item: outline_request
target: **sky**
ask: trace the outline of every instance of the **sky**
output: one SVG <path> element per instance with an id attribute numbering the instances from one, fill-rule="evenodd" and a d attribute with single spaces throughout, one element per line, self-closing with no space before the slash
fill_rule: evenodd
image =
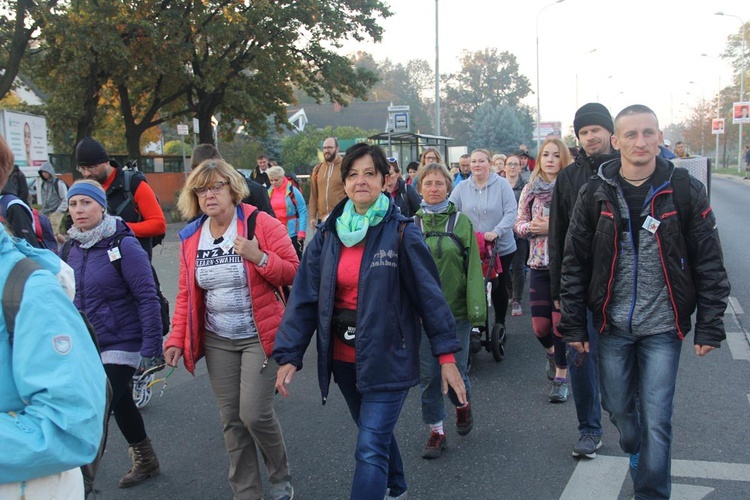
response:
<path id="1" fill-rule="evenodd" d="M 734 17 L 713 15 L 718 11 L 737 16 L 750 23 L 750 0 L 721 0 L 693 2 L 670 0 L 635 0 L 610 2 L 605 0 L 564 0 L 545 9 L 538 17 L 541 121 L 561 121 L 565 132 L 571 124 L 577 107 L 593 100 L 605 104 L 614 115 L 627 105 L 641 103 L 654 109 L 663 128 L 670 123 L 678 123 L 688 116 L 690 107 L 713 98 L 721 85 L 725 87 L 732 77 L 730 62 L 719 57 L 725 50 L 728 35 L 739 32 L 741 21 Z M 537 14 L 555 0 L 528 0 L 520 2 L 477 0 L 439 0 L 440 73 L 460 70 L 458 59 L 463 50 L 475 51 L 490 47 L 517 55 L 521 72 L 529 78 L 534 92 L 537 88 L 536 55 Z M 412 59 L 426 59 L 434 70 L 435 56 L 435 0 L 389 0 L 393 16 L 380 22 L 385 30 L 382 43 L 345 44 L 344 50 L 350 53 L 360 50 L 372 53 L 376 59 L 405 63 Z M 536 108 L 536 94 L 532 94 L 523 101 Z"/>

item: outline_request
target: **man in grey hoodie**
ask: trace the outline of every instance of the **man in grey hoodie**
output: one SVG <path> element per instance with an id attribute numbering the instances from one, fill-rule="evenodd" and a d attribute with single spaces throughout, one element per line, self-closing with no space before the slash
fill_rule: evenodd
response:
<path id="1" fill-rule="evenodd" d="M 56 176 L 53 166 L 49 162 L 45 162 L 39 170 L 39 175 L 42 180 L 42 185 L 41 212 L 49 218 L 54 231 L 56 239 L 61 243 L 65 243 L 65 238 L 60 229 L 63 220 L 67 211 L 67 184 Z"/>

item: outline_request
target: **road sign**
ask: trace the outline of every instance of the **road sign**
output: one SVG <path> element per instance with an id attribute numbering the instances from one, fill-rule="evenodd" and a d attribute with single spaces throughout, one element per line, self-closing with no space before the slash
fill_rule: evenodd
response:
<path id="1" fill-rule="evenodd" d="M 199 134 L 200 132 L 199 122 L 198 118 L 193 118 L 193 133 L 195 134 Z"/>
<path id="2" fill-rule="evenodd" d="M 178 124 L 177 127 L 177 131 L 178 135 L 183 136 L 189 135 L 189 126 L 186 124 Z"/>
<path id="3" fill-rule="evenodd" d="M 410 105 L 400 105 L 398 106 L 388 106 L 389 118 L 389 131 L 398 132 L 409 132 L 409 119 Z"/>

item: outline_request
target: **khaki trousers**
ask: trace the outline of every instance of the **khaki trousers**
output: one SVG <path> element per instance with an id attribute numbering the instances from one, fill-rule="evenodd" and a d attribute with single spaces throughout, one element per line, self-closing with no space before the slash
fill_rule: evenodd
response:
<path id="1" fill-rule="evenodd" d="M 227 339 L 206 331 L 205 342 L 205 355 L 209 377 L 220 412 L 223 425 L 223 432 L 230 463 L 228 479 L 236 500 L 254 500 L 263 498 L 263 489 L 256 447 L 260 449 L 272 488 L 291 482 L 286 449 L 281 430 L 273 405 L 278 364 L 270 358 L 266 367 L 261 371 L 265 356 L 258 337 L 236 340 Z"/>

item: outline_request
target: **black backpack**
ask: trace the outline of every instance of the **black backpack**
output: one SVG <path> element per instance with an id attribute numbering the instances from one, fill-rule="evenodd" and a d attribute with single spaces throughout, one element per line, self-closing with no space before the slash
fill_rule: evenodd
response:
<path id="1" fill-rule="evenodd" d="M 137 183 L 144 182 L 148 183 L 146 177 L 140 171 L 129 169 L 123 169 L 124 178 L 123 185 L 126 197 L 113 211 L 113 215 L 121 216 L 125 208 L 132 203 L 134 209 L 140 218 L 140 213 L 134 199 L 132 185 L 133 181 L 137 179 Z M 151 238 L 153 247 L 162 244 L 166 234 L 166 232 Z"/>
<path id="2" fill-rule="evenodd" d="M 420 216 L 414 215 L 414 225 L 423 232 L 423 236 L 425 240 L 431 237 L 439 237 L 437 245 L 437 258 L 442 258 L 442 238 L 447 237 L 458 247 L 461 252 L 464 262 L 464 268 L 468 271 L 468 251 L 463 244 L 454 231 L 457 220 L 460 213 L 457 211 L 449 215 L 444 231 L 431 231 L 424 233 L 422 223 Z"/>
<path id="3" fill-rule="evenodd" d="M 2 306 L 9 342 L 12 348 L 13 343 L 16 318 L 19 312 L 24 288 L 27 280 L 32 273 L 43 268 L 30 258 L 23 258 L 17 262 L 11 270 L 6 281 L 2 294 Z M 85 489 L 87 495 L 93 491 L 94 480 L 100 464 L 105 448 L 108 429 L 108 419 L 113 395 L 111 385 L 107 379 L 106 386 L 106 397 L 103 427 L 103 433 L 97 454 L 93 461 L 89 464 L 81 466 Z M 100 353 L 100 348 L 95 330 L 84 313 L 79 311 L 93 343 Z"/>
<path id="4" fill-rule="evenodd" d="M 160 311 L 162 326 L 162 336 L 166 336 L 170 330 L 170 317 L 169 302 L 162 292 L 158 276 L 152 264 L 150 264 L 156 287 L 157 295 L 160 305 Z M 60 252 L 60 258 L 67 263 L 70 251 L 74 240 L 68 240 L 63 246 Z M 130 237 L 130 235 L 118 235 L 111 243 L 109 250 L 117 249 L 121 256 L 121 242 L 126 237 Z M 121 259 L 110 261 L 122 278 L 123 275 Z"/>

